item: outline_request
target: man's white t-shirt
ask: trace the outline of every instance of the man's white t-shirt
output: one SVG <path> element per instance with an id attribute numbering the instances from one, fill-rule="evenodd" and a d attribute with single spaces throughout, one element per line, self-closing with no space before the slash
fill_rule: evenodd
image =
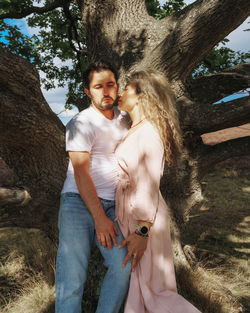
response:
<path id="1" fill-rule="evenodd" d="M 114 118 L 109 120 L 91 106 L 72 118 L 66 127 L 66 151 L 86 151 L 90 153 L 90 175 L 95 185 L 98 196 L 101 198 L 109 200 L 114 200 L 116 187 L 118 178 L 118 164 L 114 154 L 115 149 L 128 130 L 128 119 L 126 114 L 120 112 L 115 106 L 114 111 Z M 69 161 L 67 176 L 61 193 L 70 192 L 79 193 L 74 176 L 74 170 L 71 161 Z"/>

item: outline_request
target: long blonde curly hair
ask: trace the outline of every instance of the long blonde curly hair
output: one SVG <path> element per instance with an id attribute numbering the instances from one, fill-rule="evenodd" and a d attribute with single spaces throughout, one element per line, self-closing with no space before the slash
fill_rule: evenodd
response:
<path id="1" fill-rule="evenodd" d="M 150 70 L 136 71 L 127 78 L 127 85 L 135 86 L 136 92 L 139 97 L 142 111 L 146 117 L 154 126 L 158 131 L 164 147 L 164 155 L 168 166 L 171 166 L 175 164 L 182 151 L 182 134 L 179 123 L 178 113 L 176 109 L 176 105 L 174 96 L 170 86 L 167 80 L 160 72 Z"/>

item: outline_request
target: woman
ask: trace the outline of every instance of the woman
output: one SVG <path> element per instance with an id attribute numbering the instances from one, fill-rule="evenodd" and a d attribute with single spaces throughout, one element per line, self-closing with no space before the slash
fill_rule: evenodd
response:
<path id="1" fill-rule="evenodd" d="M 116 155 L 120 166 L 119 181 L 116 194 L 116 213 L 119 224 L 125 238 L 120 247 L 128 244 L 128 254 L 123 263 L 123 267 L 131 257 L 132 259 L 132 271 L 129 291 L 124 313 L 199 313 L 196 308 L 177 293 L 170 234 L 169 219 L 166 205 L 159 190 L 160 181 L 163 171 L 165 159 L 169 167 L 174 164 L 181 152 L 182 146 L 181 133 L 178 122 L 178 116 L 174 106 L 173 96 L 167 81 L 161 74 L 151 71 L 142 71 L 133 73 L 119 99 L 118 108 L 129 113 L 133 124 L 126 136 L 116 150 Z"/>

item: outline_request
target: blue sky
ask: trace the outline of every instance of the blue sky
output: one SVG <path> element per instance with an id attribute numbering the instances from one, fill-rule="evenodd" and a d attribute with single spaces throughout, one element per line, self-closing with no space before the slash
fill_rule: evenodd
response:
<path id="1" fill-rule="evenodd" d="M 244 29 L 250 28 L 250 16 L 246 21 L 227 37 L 230 40 L 227 46 L 232 49 L 238 51 L 250 51 L 250 32 L 244 32 Z M 66 88 L 55 88 L 55 89 L 47 91 L 43 89 L 43 93 L 48 103 L 54 112 L 58 114 L 64 110 L 64 106 L 66 99 L 65 95 L 66 93 Z M 17 20 L 16 19 L 8 20 L 6 18 L 5 22 L 6 21 L 13 25 L 13 24 L 18 26 L 23 34 L 30 36 L 33 34 L 38 32 L 38 29 L 30 28 L 28 27 L 25 19 Z M 78 112 L 76 108 L 73 108 L 73 110 L 68 110 L 63 112 L 59 116 L 63 123 L 65 124 Z M 222 100 L 225 101 L 229 101 L 238 97 L 243 97 L 243 94 L 234 94 Z M 185 3 L 189 4 L 196 1 L 194 0 L 186 0 Z M 163 0 L 158 1 L 162 4 L 166 2 Z M 43 77 L 43 72 L 39 74 Z"/>
<path id="2" fill-rule="evenodd" d="M 29 35 L 29 31 L 26 21 L 23 19 L 4 19 L 5 22 L 11 25 L 15 25 L 18 26 L 18 27 L 23 34 L 28 35 Z M 5 33 L 1 34 L 4 35 L 4 34 Z"/>

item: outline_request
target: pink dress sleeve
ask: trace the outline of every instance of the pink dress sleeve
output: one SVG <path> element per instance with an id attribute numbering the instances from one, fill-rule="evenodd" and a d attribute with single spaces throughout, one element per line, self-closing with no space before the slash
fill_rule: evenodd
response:
<path id="1" fill-rule="evenodd" d="M 132 215 L 135 220 L 140 220 L 147 221 L 153 223 L 155 219 L 159 201 L 159 191 L 160 181 L 163 171 L 163 159 L 164 149 L 159 135 L 153 128 L 149 128 L 149 130 L 145 132 L 141 132 L 141 136 L 139 138 L 139 147 L 138 166 L 134 174 L 135 174 L 134 180 L 135 184 L 135 194 L 134 201 L 132 209 Z"/>

